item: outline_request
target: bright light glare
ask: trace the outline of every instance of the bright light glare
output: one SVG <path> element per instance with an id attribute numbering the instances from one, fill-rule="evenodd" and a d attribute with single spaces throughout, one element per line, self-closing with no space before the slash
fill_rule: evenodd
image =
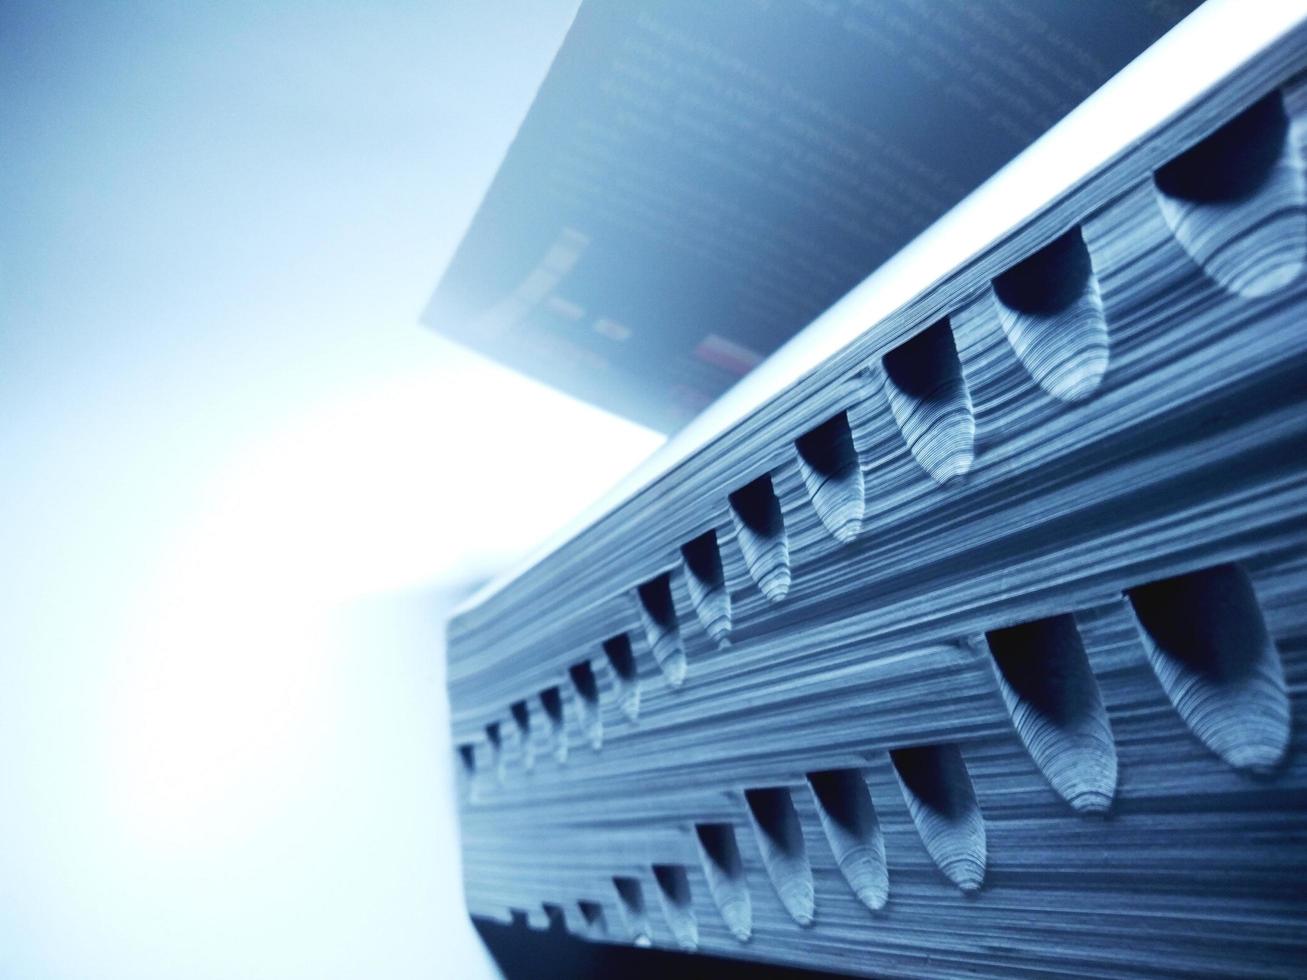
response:
<path id="1" fill-rule="evenodd" d="M 444 588 L 466 575 L 488 574 L 582 508 L 659 440 L 454 349 L 414 323 L 437 275 L 458 244 L 575 13 L 576 0 L 518 3 L 191 5 L 148 3 L 66 6 L 21 1 L 0 7 L 6 40 L 4 223 L 0 236 L 0 441 L 7 466 L 0 493 L 0 976 L 37 980 L 222 980 L 493 975 L 462 907 L 440 635 Z"/>
<path id="2" fill-rule="evenodd" d="M 129 658 L 116 676 L 112 743 L 115 794 L 126 823 L 155 848 L 193 848 L 242 832 L 278 806 L 314 761 L 324 726 L 330 723 L 327 617 L 334 605 L 366 594 L 458 579 L 470 569 L 492 569 L 534 545 L 602 492 L 658 444 L 662 438 L 451 348 L 440 370 L 392 379 L 304 416 L 233 461 L 142 602 L 133 624 Z"/>

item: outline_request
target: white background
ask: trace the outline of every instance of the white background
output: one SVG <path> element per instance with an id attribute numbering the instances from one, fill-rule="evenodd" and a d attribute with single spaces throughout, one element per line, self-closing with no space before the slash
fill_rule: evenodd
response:
<path id="1" fill-rule="evenodd" d="M 409 4 L 4 4 L 0 10 L 0 667 L 0 976 L 26 978 L 476 977 L 489 971 L 461 908 L 439 634 L 446 597 L 520 553 L 588 504 L 661 439 L 481 361 L 417 326 L 415 318 L 468 223 L 570 22 L 576 0 L 428 1 Z"/>

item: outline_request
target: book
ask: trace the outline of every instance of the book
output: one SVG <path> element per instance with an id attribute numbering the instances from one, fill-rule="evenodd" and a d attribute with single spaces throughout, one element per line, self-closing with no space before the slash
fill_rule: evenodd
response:
<path id="1" fill-rule="evenodd" d="M 597 942 L 649 945 L 875 977 L 1001 977 L 1023 974 L 1297 976 L 1307 960 L 1307 767 L 1302 720 L 1307 656 L 1307 8 L 1216 3 L 1202 7 L 969 198 L 822 315 L 572 528 L 467 602 L 449 623 L 447 658 L 467 900 L 473 916 L 561 928 Z"/>
<path id="2" fill-rule="evenodd" d="M 422 319 L 447 336 L 587 401 L 661 431 L 677 430 L 1084 99 L 1196 5 L 1196 0 L 1075 0 L 905 0 L 793 2 L 754 0 L 586 0 L 471 226 L 430 301 Z"/>

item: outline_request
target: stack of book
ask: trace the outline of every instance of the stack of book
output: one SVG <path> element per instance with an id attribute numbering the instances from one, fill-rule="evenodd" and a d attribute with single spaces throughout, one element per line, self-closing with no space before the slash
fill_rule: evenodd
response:
<path id="1" fill-rule="evenodd" d="M 552 920 L 593 941 L 658 945 L 877 976 L 1009 976 L 1028 973 L 1300 976 L 1307 960 L 1307 781 L 1302 720 L 1307 667 L 1307 29 L 1229 4 L 1175 32 L 802 334 L 572 533 L 467 603 L 449 624 L 447 653 L 467 898 L 472 914 L 544 927 Z M 522 473 L 523 494 L 548 473 Z M 1213 47 L 1212 31 L 1243 22 Z"/>

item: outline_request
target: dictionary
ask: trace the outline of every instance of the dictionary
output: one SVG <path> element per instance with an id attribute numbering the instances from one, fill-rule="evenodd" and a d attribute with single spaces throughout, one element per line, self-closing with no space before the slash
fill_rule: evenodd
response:
<path id="1" fill-rule="evenodd" d="M 424 322 L 448 337 L 589 402 L 666 433 L 678 429 L 1071 110 L 1196 5 L 1196 0 L 872 0 L 585 0 L 472 222 L 423 313 Z"/>
<path id="2" fill-rule="evenodd" d="M 654 946 L 873 977 L 1092 975 L 1300 976 L 1307 967 L 1307 770 L 1303 722 L 1307 672 L 1307 14 L 1302 5 L 1212 3 L 1196 11 L 747 376 L 574 525 L 464 603 L 448 624 L 447 663 L 467 904 L 474 917 L 567 931 L 594 943 Z M 522 473 L 522 493 L 549 474 Z"/>

